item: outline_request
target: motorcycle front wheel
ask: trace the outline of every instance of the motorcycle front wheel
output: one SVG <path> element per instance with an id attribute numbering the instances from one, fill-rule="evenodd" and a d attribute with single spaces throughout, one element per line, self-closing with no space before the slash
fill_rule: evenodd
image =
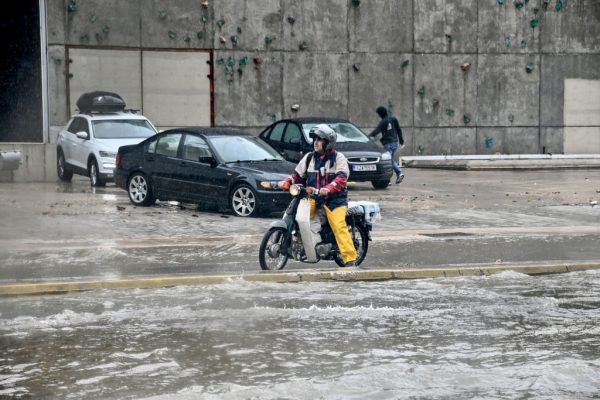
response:
<path id="1" fill-rule="evenodd" d="M 288 254 L 281 253 L 281 248 L 285 237 L 286 229 L 279 227 L 273 227 L 266 232 L 261 241 L 259 253 L 259 259 L 260 265 L 263 270 L 280 270 L 284 268 L 289 257 Z"/>
<path id="2" fill-rule="evenodd" d="M 368 233 L 366 227 L 357 224 L 354 228 L 348 223 L 348 229 L 353 242 L 357 253 L 357 257 L 355 261 L 356 266 L 360 265 L 364 260 L 367 254 L 368 248 Z M 345 264 L 338 250 L 334 257 L 334 260 L 338 266 L 343 267 Z"/>

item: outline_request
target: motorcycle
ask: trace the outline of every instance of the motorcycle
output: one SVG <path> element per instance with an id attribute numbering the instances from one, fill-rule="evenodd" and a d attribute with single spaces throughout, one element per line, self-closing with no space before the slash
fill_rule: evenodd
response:
<path id="1" fill-rule="evenodd" d="M 345 265 L 335 239 L 335 236 L 328 223 L 323 209 L 317 209 L 318 222 L 310 219 L 310 199 L 317 199 L 316 189 L 295 184 L 289 186 L 289 192 L 293 197 L 281 220 L 273 222 L 261 240 L 259 255 L 260 266 L 264 270 L 280 270 L 284 268 L 289 258 L 306 263 L 316 263 L 322 260 L 333 260 L 340 267 Z M 381 217 L 378 203 L 365 201 L 349 202 L 346 214 L 346 223 L 357 253 L 356 266 L 360 265 L 365 259 L 368 249 L 368 242 L 372 240 L 370 234 L 373 222 Z"/>

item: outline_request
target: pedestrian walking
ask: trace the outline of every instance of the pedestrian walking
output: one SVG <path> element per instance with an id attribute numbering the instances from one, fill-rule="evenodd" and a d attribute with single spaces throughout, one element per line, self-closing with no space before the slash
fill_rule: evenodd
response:
<path id="1" fill-rule="evenodd" d="M 391 115 L 385 107 L 379 106 L 376 110 L 377 114 L 381 117 L 381 120 L 377 127 L 368 136 L 373 138 L 381 133 L 381 142 L 385 149 L 389 151 L 391 155 L 393 169 L 397 176 L 395 183 L 398 184 L 402 181 L 404 177 L 399 164 L 396 160 L 396 153 L 398 147 L 403 148 L 405 147 L 401 128 L 397 119 Z"/>

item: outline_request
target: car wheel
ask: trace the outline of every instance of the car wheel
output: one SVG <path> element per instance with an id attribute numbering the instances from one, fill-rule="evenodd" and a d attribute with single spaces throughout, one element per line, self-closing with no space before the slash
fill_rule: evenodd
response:
<path id="1" fill-rule="evenodd" d="M 154 203 L 155 199 L 152 192 L 152 188 L 150 183 L 145 174 L 140 172 L 136 172 L 131 175 L 128 182 L 127 190 L 130 200 L 134 205 L 139 206 L 148 206 Z"/>
<path id="2" fill-rule="evenodd" d="M 57 174 L 60 180 L 65 181 L 71 181 L 73 175 L 73 171 L 70 170 L 67 166 L 65 158 L 63 153 L 62 150 L 58 150 L 57 161 Z"/>
<path id="3" fill-rule="evenodd" d="M 89 164 L 88 168 L 91 186 L 96 187 L 106 186 L 106 182 L 101 178 L 97 162 L 95 159 L 92 159 Z"/>
<path id="4" fill-rule="evenodd" d="M 235 187 L 230 196 L 230 206 L 235 214 L 242 217 L 253 217 L 258 215 L 258 209 L 256 193 L 253 188 L 246 184 L 242 184 Z"/>
<path id="5" fill-rule="evenodd" d="M 390 182 L 389 178 L 388 180 L 375 180 L 371 181 L 372 185 L 375 189 L 384 189 L 388 187 L 390 183 Z"/>

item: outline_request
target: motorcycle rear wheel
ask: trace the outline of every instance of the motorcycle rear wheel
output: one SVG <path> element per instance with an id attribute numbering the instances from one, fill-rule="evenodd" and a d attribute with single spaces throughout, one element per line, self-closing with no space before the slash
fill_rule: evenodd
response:
<path id="1" fill-rule="evenodd" d="M 368 248 L 368 233 L 365 226 L 360 225 L 356 225 L 354 229 L 349 223 L 348 225 L 348 229 L 353 242 L 357 253 L 357 257 L 355 261 L 355 265 L 358 266 L 363 262 L 367 254 Z M 334 255 L 334 260 L 338 266 L 343 267 L 345 264 L 343 260 L 339 251 Z"/>
<path id="2" fill-rule="evenodd" d="M 281 253 L 281 246 L 285 237 L 286 228 L 273 227 L 266 232 L 261 241 L 259 252 L 259 262 L 262 270 L 280 270 L 284 268 L 290 255 Z"/>

